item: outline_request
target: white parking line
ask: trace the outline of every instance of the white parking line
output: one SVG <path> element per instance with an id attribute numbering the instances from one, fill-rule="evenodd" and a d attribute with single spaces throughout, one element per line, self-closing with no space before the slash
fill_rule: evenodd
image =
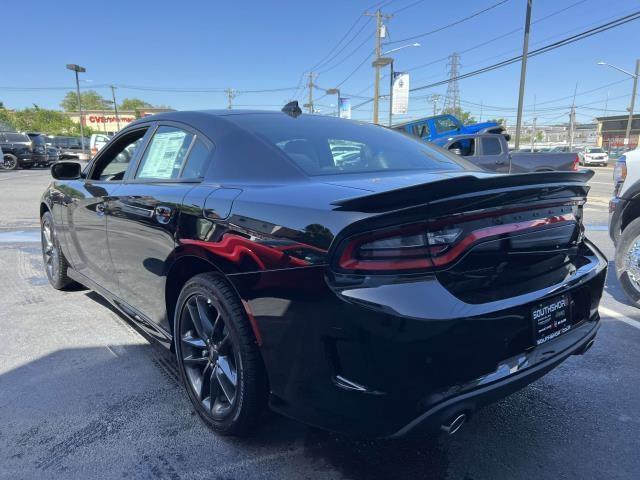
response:
<path id="1" fill-rule="evenodd" d="M 632 319 L 622 314 L 608 308 L 601 306 L 599 308 L 600 313 L 605 317 L 609 317 L 627 324 L 635 328 L 640 329 L 640 322 Z"/>

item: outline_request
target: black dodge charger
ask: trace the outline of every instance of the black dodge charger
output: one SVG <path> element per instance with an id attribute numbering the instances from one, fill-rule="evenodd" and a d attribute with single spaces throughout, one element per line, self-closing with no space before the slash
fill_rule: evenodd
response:
<path id="1" fill-rule="evenodd" d="M 598 306 L 606 274 L 606 258 L 584 236 L 582 213 L 592 171 L 507 175 L 480 172 L 459 157 L 384 127 L 327 117 L 304 115 L 292 106 L 282 112 L 228 111 L 173 112 L 144 118 L 123 129 L 82 171 L 78 163 L 60 162 L 52 167 L 53 180 L 41 199 L 42 244 L 47 276 L 55 289 L 65 289 L 75 282 L 95 290 L 144 330 L 174 351 L 188 397 L 203 420 L 220 434 L 241 434 L 257 423 L 264 406 L 317 427 L 350 434 L 390 438 L 438 427 L 452 433 L 478 408 L 524 387 L 574 354 L 582 354 L 591 346 L 599 326 Z"/>

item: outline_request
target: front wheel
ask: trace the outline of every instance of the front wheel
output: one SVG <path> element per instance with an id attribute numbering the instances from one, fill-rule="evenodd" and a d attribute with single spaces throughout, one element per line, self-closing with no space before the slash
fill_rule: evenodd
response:
<path id="1" fill-rule="evenodd" d="M 67 275 L 68 263 L 60 247 L 52 215 L 48 211 L 43 214 L 41 221 L 41 238 L 43 258 L 46 274 L 51 285 L 56 289 L 63 290 L 74 283 Z"/>
<path id="2" fill-rule="evenodd" d="M 223 435 L 243 435 L 257 424 L 261 412 L 266 404 L 268 390 L 265 370 L 255 338 L 242 304 L 223 278 L 211 273 L 196 275 L 184 285 L 178 300 L 174 323 L 174 341 L 178 364 L 190 401 L 201 418 L 216 432 Z"/>
<path id="3" fill-rule="evenodd" d="M 633 302 L 634 306 L 640 308 L 640 219 L 637 219 L 632 222 L 623 230 L 616 248 L 615 258 L 616 274 L 619 281 L 627 297 Z"/>
<path id="4" fill-rule="evenodd" d="M 15 155 L 9 154 L 5 154 L 3 158 L 2 167 L 3 168 L 7 170 L 17 170 L 19 166 L 18 163 L 18 159 Z"/>

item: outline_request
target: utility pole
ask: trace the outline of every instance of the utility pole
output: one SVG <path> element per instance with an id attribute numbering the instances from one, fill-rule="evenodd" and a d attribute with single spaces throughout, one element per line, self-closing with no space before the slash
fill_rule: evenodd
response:
<path id="1" fill-rule="evenodd" d="M 536 97 L 534 94 L 534 113 L 532 129 L 531 142 L 531 152 L 534 152 L 534 148 L 536 133 L 536 123 L 537 119 L 536 114 Z"/>
<path id="2" fill-rule="evenodd" d="M 116 87 L 113 85 L 110 86 L 112 92 L 112 96 L 114 107 L 114 109 L 117 125 L 118 132 L 120 129 L 119 116 L 117 106 L 115 91 Z"/>
<path id="3" fill-rule="evenodd" d="M 483 110 L 483 102 L 481 99 L 480 108 L 479 122 L 482 122 Z"/>
<path id="4" fill-rule="evenodd" d="M 530 30 L 531 18 L 532 0 L 527 0 L 527 6 L 523 44 L 523 48 L 519 91 L 519 95 L 517 115 L 516 130 L 514 145 L 515 150 L 519 149 L 521 131 L 523 104 L 526 75 L 526 71 L 528 51 L 529 36 Z"/>
<path id="5" fill-rule="evenodd" d="M 236 96 L 237 94 L 236 90 L 229 88 L 225 89 L 228 99 L 228 109 L 232 109 L 232 106 L 233 100 Z"/>
<path id="6" fill-rule="evenodd" d="M 638 77 L 640 74 L 640 59 L 636 59 L 636 64 L 634 80 L 633 84 L 631 100 L 630 99 L 629 113 L 626 130 L 625 139 L 627 147 L 630 147 L 631 140 L 630 137 L 632 124 L 636 93 L 637 93 L 637 87 Z M 636 146 L 640 146 L 640 134 L 637 141 Z"/>
<path id="7" fill-rule="evenodd" d="M 433 112 L 433 116 L 437 116 L 438 107 L 438 103 L 441 97 L 439 94 L 432 94 L 427 97 L 427 101 L 432 103 Z"/>
<path id="8" fill-rule="evenodd" d="M 309 72 L 308 75 L 308 82 L 307 87 L 309 91 L 308 96 L 308 103 L 304 104 L 305 105 L 303 106 L 308 108 L 308 113 L 313 114 L 314 112 L 313 94 L 313 90 L 315 87 L 313 80 L 315 76 L 313 72 Z"/>
<path id="9" fill-rule="evenodd" d="M 604 134 L 603 132 L 607 114 L 609 97 L 610 93 L 611 92 L 607 91 L 607 94 L 604 107 L 603 116 L 603 120 L 600 127 L 599 136 L 601 138 L 601 142 L 600 146 L 604 148 L 605 148 L 604 141 Z M 610 154 L 610 148 L 607 148 L 607 153 Z"/>
<path id="10" fill-rule="evenodd" d="M 575 118 L 575 100 L 577 89 L 577 81 L 575 86 L 573 99 L 570 114 L 569 137 L 569 150 L 571 151 L 573 147 L 574 140 Z"/>
<path id="11" fill-rule="evenodd" d="M 386 35 L 383 30 L 385 28 L 382 20 L 390 20 L 393 15 L 383 14 L 379 9 L 374 13 L 367 13 L 363 14 L 366 16 L 376 17 L 375 48 L 375 58 L 373 64 L 375 73 L 374 82 L 373 113 L 373 123 L 378 125 L 379 115 L 380 78 L 380 66 L 378 62 L 382 53 L 381 47 L 382 48 L 381 42 L 384 34 L 385 37 Z"/>

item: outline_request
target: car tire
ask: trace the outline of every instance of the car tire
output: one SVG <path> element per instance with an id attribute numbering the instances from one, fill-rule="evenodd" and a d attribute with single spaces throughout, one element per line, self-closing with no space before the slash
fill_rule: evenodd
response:
<path id="1" fill-rule="evenodd" d="M 41 216 L 41 238 L 43 258 L 46 275 L 52 287 L 58 290 L 63 290 L 76 283 L 67 276 L 68 263 L 60 247 L 52 214 L 48 211 Z"/>
<path id="2" fill-rule="evenodd" d="M 251 431 L 257 424 L 267 402 L 268 390 L 267 376 L 259 349 L 249 320 L 240 300 L 224 278 L 214 273 L 203 273 L 195 276 L 188 281 L 181 290 L 175 310 L 174 323 L 174 346 L 180 373 L 189 398 L 198 414 L 208 426 L 218 434 L 242 436 Z"/>
<path id="3" fill-rule="evenodd" d="M 616 275 L 626 295 L 636 307 L 640 308 L 640 217 L 630 223 L 622 232 L 616 246 L 615 259 Z"/>
<path id="4" fill-rule="evenodd" d="M 17 170 L 19 167 L 18 159 L 15 155 L 9 154 L 5 154 L 3 160 L 2 167 L 7 170 Z"/>

